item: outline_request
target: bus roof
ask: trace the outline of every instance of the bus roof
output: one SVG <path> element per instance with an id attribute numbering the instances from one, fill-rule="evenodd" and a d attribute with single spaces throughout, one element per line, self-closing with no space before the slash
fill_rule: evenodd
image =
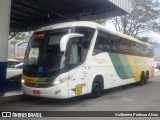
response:
<path id="1" fill-rule="evenodd" d="M 68 22 L 60 23 L 52 25 L 51 25 L 44 27 L 41 28 L 36 31 L 42 31 L 56 29 L 62 28 L 73 27 L 78 27 L 79 26 L 84 27 L 88 27 L 96 29 L 98 24 L 94 22 L 84 21 L 77 21 L 73 22 Z"/>
<path id="2" fill-rule="evenodd" d="M 106 27 L 94 22 L 86 21 L 76 21 L 72 22 L 67 22 L 56 24 L 43 27 L 37 30 L 36 31 L 36 32 L 40 31 L 44 31 L 48 30 L 57 29 L 71 27 L 79 27 L 77 26 L 82 27 L 88 27 L 104 31 L 105 32 L 107 32 L 114 35 L 124 38 L 129 40 L 134 41 L 138 43 L 146 45 L 152 47 L 152 45 L 145 43 L 135 38 L 120 32 L 109 29 Z"/>

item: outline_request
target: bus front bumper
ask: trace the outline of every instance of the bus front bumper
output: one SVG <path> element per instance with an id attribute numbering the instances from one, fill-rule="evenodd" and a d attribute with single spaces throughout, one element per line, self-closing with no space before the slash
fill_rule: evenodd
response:
<path id="1" fill-rule="evenodd" d="M 64 83 L 54 86 L 46 88 L 39 88 L 29 87 L 22 83 L 21 88 L 23 93 L 27 95 L 42 97 L 51 98 L 63 99 L 68 98 L 69 94 L 68 96 L 68 82 L 64 82 Z"/>

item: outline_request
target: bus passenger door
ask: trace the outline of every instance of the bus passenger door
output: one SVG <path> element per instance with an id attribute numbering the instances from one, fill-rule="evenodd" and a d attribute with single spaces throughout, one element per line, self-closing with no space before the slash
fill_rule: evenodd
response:
<path id="1" fill-rule="evenodd" d="M 87 81 L 86 77 L 83 76 L 83 71 L 82 56 L 82 46 L 80 40 L 72 40 L 71 46 L 70 49 L 71 49 L 70 52 L 69 69 L 70 69 L 69 72 L 69 78 L 70 76 L 69 85 L 69 97 L 71 97 L 79 95 L 85 94 L 87 89 L 86 88 L 86 79 Z"/>

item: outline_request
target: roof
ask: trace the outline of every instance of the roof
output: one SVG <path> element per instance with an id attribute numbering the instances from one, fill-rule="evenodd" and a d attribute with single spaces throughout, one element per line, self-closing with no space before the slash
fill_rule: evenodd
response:
<path id="1" fill-rule="evenodd" d="M 131 8 L 129 2 L 130 4 L 129 0 L 125 0 L 125 3 L 120 0 L 12 0 L 11 7 L 11 12 L 10 31 L 18 31 L 18 32 L 34 30 L 42 26 L 50 24 L 62 22 L 66 21 L 85 20 L 93 20 L 122 15 L 126 14 L 130 12 L 129 8 Z"/>

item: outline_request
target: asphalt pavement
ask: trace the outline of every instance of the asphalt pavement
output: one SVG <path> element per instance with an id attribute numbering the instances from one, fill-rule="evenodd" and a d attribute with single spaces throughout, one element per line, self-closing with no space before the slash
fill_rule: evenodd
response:
<path id="1" fill-rule="evenodd" d="M 40 98 L 32 97 L 34 99 L 29 99 L 22 101 L 11 102 L 11 103 L 0 104 L 0 111 L 160 111 L 160 76 L 157 76 L 152 79 L 148 83 L 143 86 L 138 86 L 135 84 L 120 87 L 104 91 L 103 95 L 99 98 L 95 99 L 89 99 L 84 96 L 78 97 L 73 98 L 65 100 L 60 100 L 44 98 Z M 146 118 L 142 117 L 134 118 L 124 118 L 120 117 L 122 118 L 107 118 L 107 120 L 109 119 L 118 120 L 118 119 L 123 120 L 130 120 L 135 119 L 135 120 L 139 119 L 150 120 L 160 120 L 160 118 Z M 81 119 L 89 120 L 91 120 L 89 119 L 95 120 L 99 118 L 76 118 L 78 119 L 83 120 Z M 66 118 L 64 119 L 70 120 L 75 118 Z M 60 120 L 64 118 L 53 118 Z M 105 119 L 106 120 L 106 118 L 102 118 L 100 119 Z M 51 118 L 47 118 L 45 119 L 49 119 Z"/>

